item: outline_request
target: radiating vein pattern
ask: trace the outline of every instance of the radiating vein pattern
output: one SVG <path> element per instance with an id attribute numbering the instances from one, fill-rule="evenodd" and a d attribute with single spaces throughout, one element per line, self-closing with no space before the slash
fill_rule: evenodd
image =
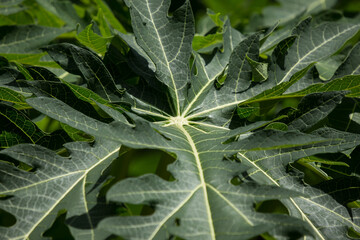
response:
<path id="1" fill-rule="evenodd" d="M 157 1 L 148 1 L 136 0 L 134 1 L 129 1 L 128 5 L 132 7 L 134 11 L 131 11 L 133 28 L 137 38 L 137 42 L 150 58 L 156 67 L 156 74 L 159 81 L 164 83 L 168 87 L 175 109 L 175 114 L 179 115 L 185 99 L 186 86 L 190 77 L 189 64 L 191 49 L 191 42 L 194 32 L 194 21 L 190 6 L 190 2 L 186 1 L 184 5 L 173 13 L 173 17 L 168 17 L 167 13 L 170 5 L 170 1 L 155 0 Z"/>
<path id="2" fill-rule="evenodd" d="M 48 228 L 56 217 L 58 211 L 65 207 L 68 211 L 69 216 L 74 216 L 88 212 L 87 209 L 93 207 L 94 203 L 87 202 L 89 198 L 85 195 L 90 189 L 90 185 L 86 186 L 84 184 L 94 184 L 87 180 L 87 177 L 99 178 L 99 171 L 97 168 L 101 168 L 109 164 L 116 156 L 119 149 L 118 144 L 99 141 L 94 147 L 90 147 L 87 143 L 72 143 L 65 145 L 71 152 L 71 158 L 60 157 L 53 152 L 42 147 L 31 145 L 18 145 L 10 149 L 2 151 L 1 154 L 23 162 L 34 169 L 30 172 L 24 171 L 6 163 L 1 163 L 0 190 L 0 195 L 7 197 L 0 201 L 0 208 L 12 214 L 17 218 L 17 222 L 10 230 L 4 227 L 0 227 L 0 232 L 3 239 L 19 239 L 38 238 Z M 92 229 L 86 230 L 80 230 L 78 229 L 73 231 L 75 236 L 80 235 L 79 239 L 95 239 L 103 234 L 94 234 Z M 71 194 L 76 196 L 77 192 L 81 198 L 70 198 Z M 72 205 L 68 205 L 68 201 L 72 201 Z M 93 220 L 89 217 L 90 225 Z"/>
<path id="3" fill-rule="evenodd" d="M 0 218 L 0 239 L 11 240 L 41 239 L 46 237 L 60 213 L 75 240 L 98 240 L 116 237 L 133 240 L 157 240 L 174 239 L 197 240 L 231 240 L 264 238 L 279 239 L 349 239 L 351 231 L 360 231 L 358 204 L 360 188 L 358 155 L 360 137 L 358 133 L 360 85 L 359 44 L 355 44 L 360 28 L 360 23 L 333 12 L 298 21 L 298 16 L 328 8 L 334 4 L 334 0 L 279 1 L 281 5 L 272 7 L 284 17 L 283 22 L 291 22 L 290 26 L 276 25 L 265 31 L 244 35 L 232 27 L 228 18 L 209 12 L 208 20 L 215 24 L 202 36 L 194 37 L 194 18 L 189 0 L 185 0 L 180 7 L 172 10 L 171 0 L 124 0 L 130 11 L 133 34 L 121 33 L 114 29 L 125 31 L 105 3 L 97 0 L 97 4 L 101 9 L 93 23 L 84 28 L 76 37 L 85 47 L 67 43 L 58 43 L 43 47 L 46 43 L 67 30 L 34 26 L 0 26 L 0 52 L 21 54 L 42 47 L 43 52 L 0 61 L 0 121 L 1 125 L 0 150 L 0 211 L 15 217 L 16 221 L 12 226 L 3 226 Z M 165 151 L 171 164 L 138 177 L 127 177 L 128 159 L 123 162 L 121 157 L 139 149 Z M 35 111 L 40 116 L 46 115 L 67 138 L 49 145 L 54 151 L 39 145 L 42 139 L 53 136 L 40 130 L 32 115 Z M 59 77 L 45 68 L 11 63 L 28 57 L 38 64 L 47 53 L 52 59 L 52 64 L 63 69 Z M 195 40 L 214 36 L 219 37 L 206 53 L 191 47 Z M 337 70 L 324 83 L 319 66 L 328 64 L 323 60 L 336 61 Z M 339 111 L 344 112 L 345 131 L 336 130 L 332 119 Z M 65 11 L 55 9 L 57 1 L 37 0 L 57 15 Z M 148 158 L 149 164 L 155 169 L 159 163 Z M 275 20 L 264 9 L 264 19 Z M 5 3 L 21 3 L 16 0 L 9 0 Z M 73 7 L 64 1 L 64 7 Z"/>
<path id="4" fill-rule="evenodd" d="M 313 154 L 325 147 L 338 146 L 340 142 L 335 142 L 319 137 L 310 139 L 299 133 L 273 133 L 272 140 L 264 147 L 264 134 L 269 136 L 271 132 L 264 132 L 250 137 L 238 142 L 223 144 L 234 134 L 249 131 L 252 127 L 242 128 L 235 132 L 209 127 L 204 127 L 200 130 L 189 125 L 172 125 L 158 129 L 171 139 L 171 144 L 178 150 L 170 150 L 178 156 L 176 162 L 170 165 L 168 169 L 177 181 L 168 182 L 154 175 L 145 175 L 139 178 L 130 178 L 115 185 L 108 194 L 108 199 L 121 202 L 129 202 L 133 204 L 148 204 L 157 209 L 153 215 L 140 217 L 116 217 L 104 220 L 100 226 L 118 235 L 130 238 L 147 239 L 160 239 L 168 233 L 187 239 L 246 239 L 252 237 L 252 232 L 267 231 L 272 228 L 272 223 L 267 220 L 274 217 L 255 212 L 250 206 L 256 202 L 276 198 L 284 199 L 301 195 L 302 194 L 292 190 L 286 190 L 278 185 L 274 186 L 258 185 L 254 182 L 245 182 L 237 186 L 231 184 L 231 179 L 252 170 L 252 166 L 248 164 L 240 164 L 222 158 L 235 154 L 241 149 L 258 148 L 263 147 L 288 151 L 293 153 L 282 155 L 284 160 L 293 161 L 312 150 Z M 275 223 L 285 228 L 306 228 L 308 232 L 312 232 L 311 226 L 303 226 L 301 221 L 289 217 L 283 216 L 276 219 Z M 283 146 L 290 139 L 296 139 L 295 136 L 304 137 L 304 141 L 293 145 Z M 189 211 L 185 209 L 196 209 L 196 211 Z M 195 230 L 194 226 L 198 226 Z"/>

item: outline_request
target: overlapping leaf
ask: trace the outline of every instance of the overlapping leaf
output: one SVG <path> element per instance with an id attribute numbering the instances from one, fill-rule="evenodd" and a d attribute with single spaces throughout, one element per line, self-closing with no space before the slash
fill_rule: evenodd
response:
<path id="1" fill-rule="evenodd" d="M 53 0 L 49 1 L 43 0 L 36 0 L 37 3 L 43 7 L 43 8 L 52 13 L 65 22 L 70 25 L 73 26 L 77 24 L 82 24 L 84 28 L 85 26 L 84 21 L 79 17 L 71 1 L 65 1 Z"/>
<path id="2" fill-rule="evenodd" d="M 47 147 L 51 149 L 57 149 L 61 148 L 63 144 L 67 142 L 69 138 L 65 132 L 60 130 L 56 131 L 51 134 L 48 134 L 39 129 L 37 125 L 30 120 L 25 114 L 17 110 L 10 106 L 0 103 L 0 120 L 1 124 L 0 147 L 3 148 L 8 148 L 14 145 L 22 143 L 31 143 L 41 145 Z"/>
<path id="3" fill-rule="evenodd" d="M 184 103 L 186 92 L 186 87 L 190 77 L 190 72 L 188 67 L 191 53 L 191 45 L 194 32 L 194 21 L 192 12 L 189 1 L 186 1 L 184 5 L 175 11 L 171 17 L 167 17 L 167 12 L 170 5 L 170 1 L 126 1 L 131 10 L 133 30 L 137 37 L 137 42 L 150 58 L 156 67 L 156 72 L 158 80 L 167 86 L 171 97 L 175 113 L 179 114 Z"/>
<path id="4" fill-rule="evenodd" d="M 111 37 L 106 38 L 101 36 L 97 35 L 92 29 L 93 24 L 90 24 L 82 31 L 78 34 L 77 38 L 80 42 L 81 43 L 98 53 L 102 56 L 104 56 L 106 51 L 107 45 L 111 40 Z"/>
<path id="5" fill-rule="evenodd" d="M 303 15 L 308 15 L 312 13 L 316 13 L 330 8 L 337 2 L 333 0 L 306 0 L 301 2 L 294 0 L 276 0 L 281 6 L 271 6 L 264 8 L 261 17 L 256 17 L 259 19 L 253 19 L 255 22 L 250 25 L 257 24 L 256 28 L 257 27 L 269 27 L 273 25 L 279 21 L 283 24 L 285 24 L 292 20 L 296 19 Z"/>
<path id="6" fill-rule="evenodd" d="M 216 114 L 216 111 L 223 111 L 224 108 L 233 106 L 246 101 L 248 99 L 254 97 L 264 91 L 277 85 L 281 86 L 295 76 L 300 73 L 300 78 L 298 77 L 291 83 L 286 88 L 290 87 L 294 83 L 303 76 L 305 70 L 315 62 L 329 55 L 350 38 L 359 31 L 360 24 L 332 23 L 325 23 L 315 27 L 311 27 L 310 18 L 300 23 L 293 33 L 298 36 L 289 37 L 278 44 L 272 55 L 272 61 L 269 67 L 268 80 L 261 84 L 255 84 L 251 85 L 251 64 L 245 59 L 248 54 L 259 55 L 259 47 L 251 45 L 256 43 L 256 38 L 250 37 L 243 41 L 233 53 L 229 63 L 228 73 L 224 85 L 219 91 L 210 90 L 202 105 L 198 110 L 188 116 L 190 118 L 194 117 L 209 116 L 209 113 L 214 112 L 214 118 L 219 118 L 222 114 Z M 304 88 L 312 84 L 305 82 Z M 222 113 L 223 117 L 227 117 Z M 257 61 L 257 58 L 252 59 Z"/>
<path id="7" fill-rule="evenodd" d="M 71 219 L 70 224 L 77 227 L 71 230 L 76 239 L 102 239 L 109 235 L 102 231 L 94 229 L 97 223 L 103 216 L 92 216 L 91 211 L 97 204 L 97 197 L 91 192 L 96 190 L 97 185 L 102 183 L 102 172 L 117 155 L 119 148 L 118 144 L 97 139 L 97 143 L 92 147 L 87 143 L 70 143 L 65 145 L 70 153 L 70 157 L 61 157 L 54 152 L 42 147 L 34 145 L 19 145 L 1 152 L 2 159 L 6 156 L 22 162 L 30 166 L 33 170 L 29 172 L 20 169 L 8 163 L 1 162 L 0 191 L 1 198 L 0 203 L 0 208 L 14 215 L 17 220 L 14 226 L 7 228 L 0 226 L 1 238 L 6 239 L 41 239 L 46 229 L 50 227 L 59 210 L 67 208 L 67 216 Z M 83 213 L 87 217 L 80 218 Z"/>
<path id="8" fill-rule="evenodd" d="M 56 28 L 52 28 L 37 26 L 2 26 L 0 32 L 1 32 L 0 39 L 0 53 L 27 53 L 36 51 L 40 51 L 38 48 L 46 44 L 57 36 L 67 31 L 66 27 L 62 29 Z"/>

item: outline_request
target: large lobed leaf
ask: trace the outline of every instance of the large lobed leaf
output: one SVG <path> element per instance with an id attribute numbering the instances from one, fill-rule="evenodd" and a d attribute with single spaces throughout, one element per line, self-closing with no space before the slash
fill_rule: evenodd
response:
<path id="1" fill-rule="evenodd" d="M 104 170 L 118 154 L 119 144 L 98 139 L 94 146 L 81 142 L 65 144 L 70 153 L 70 157 L 61 157 L 54 152 L 36 145 L 18 145 L 1 152 L 2 158 L 5 156 L 22 162 L 33 168 L 30 172 L 18 168 L 8 163 L 1 163 L 0 191 L 1 196 L 0 207 L 16 217 L 16 223 L 10 228 L 0 227 L 1 239 L 41 239 L 44 232 L 49 228 L 56 217 L 59 210 L 66 208 L 70 219 L 70 225 L 77 226 L 71 230 L 76 239 L 101 239 L 107 236 L 107 233 L 93 229 L 101 218 L 107 213 L 104 209 L 102 215 L 93 216 L 91 212 L 97 205 L 102 203 L 97 201 L 97 194 L 92 194 L 92 191 L 96 191 L 97 185 L 102 183 L 106 177 L 101 177 Z M 83 214 L 87 216 L 81 218 Z"/>
<path id="2" fill-rule="evenodd" d="M 319 24 L 308 19 L 301 22 L 293 29 L 292 34 L 275 45 L 272 54 L 266 62 L 259 55 L 263 40 L 260 33 L 244 36 L 231 27 L 228 19 L 223 23 L 223 49 L 214 48 L 213 55 L 207 58 L 191 49 L 194 32 L 194 22 L 189 0 L 172 13 L 168 13 L 170 1 L 135 0 L 126 2 L 131 12 L 134 35 L 116 33 L 103 59 L 87 49 L 66 43 L 51 45 L 45 48 L 54 61 L 67 71 L 82 78 L 87 88 L 59 80 L 48 73 L 44 79 L 26 67 L 18 70 L 5 68 L 3 88 L 21 94 L 24 88 L 15 81 L 28 76 L 32 81 L 26 81 L 25 91 L 36 96 L 25 101 L 29 106 L 66 125 L 65 129 L 74 128 L 96 137 L 94 145 L 79 142 L 64 144 L 70 153 L 68 158 L 61 157 L 53 152 L 37 145 L 17 145 L 0 152 L 4 159 L 0 169 L 5 174 L 0 177 L 0 208 L 14 215 L 18 221 L 12 227 L 0 227 L 0 233 L 7 239 L 42 238 L 41 234 L 50 226 L 58 210 L 66 208 L 69 227 L 76 239 L 102 239 L 113 234 L 129 239 L 169 239 L 175 236 L 184 239 L 247 239 L 267 233 L 279 239 L 301 238 L 306 239 L 349 239 L 348 230 L 360 231 L 359 210 L 349 207 L 348 203 L 359 199 L 358 175 L 329 180 L 313 185 L 305 184 L 303 174 L 293 166 L 304 160 L 317 154 L 349 154 L 360 142 L 360 135 L 322 126 L 322 124 L 345 97 L 358 97 L 359 82 L 356 46 L 329 82 L 325 83 L 308 76 L 315 71 L 314 64 L 334 54 L 360 30 L 360 24 L 348 22 L 326 22 Z M 107 175 L 103 172 L 115 157 L 121 145 L 137 149 L 158 149 L 171 153 L 177 160 L 167 167 L 174 180 L 167 181 L 152 173 L 136 178 L 128 178 L 114 184 L 106 193 L 106 201 L 150 206 L 155 212 L 147 216 L 95 216 L 91 210 L 104 203 L 96 197 Z M 243 105 L 303 96 L 296 110 L 274 120 L 280 122 L 263 121 L 236 123 L 233 116 L 238 105 Z M 137 72 L 141 77 L 135 86 L 117 75 L 116 64 L 108 59 L 117 53 L 130 67 L 121 65 L 125 70 Z M 263 213 L 254 207 L 269 200 L 280 200 L 290 214 Z M 92 40 L 84 41 L 84 35 L 99 39 L 89 25 L 79 37 L 83 43 L 104 55 L 104 41 L 99 48 Z M 9 162 L 27 164 L 31 171 L 24 171 Z M 119 36 L 129 51 L 123 54 L 117 40 Z M 321 172 L 318 166 L 308 165 L 317 173 Z M 15 99 L 4 95 L 8 102 L 20 101 Z M 358 113 L 351 115 L 357 122 Z M 267 76 L 259 79 L 256 74 Z M 114 20 L 112 14 L 107 21 Z M 245 119 L 249 113 L 243 112 Z"/>

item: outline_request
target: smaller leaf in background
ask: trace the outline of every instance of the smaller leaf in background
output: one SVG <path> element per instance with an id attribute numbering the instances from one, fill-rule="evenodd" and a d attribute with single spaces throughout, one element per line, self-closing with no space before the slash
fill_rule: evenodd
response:
<path id="1" fill-rule="evenodd" d="M 147 64 L 143 67 L 142 63 L 135 66 L 134 62 L 137 62 L 133 58 L 140 58 L 140 56 L 133 55 L 129 47 L 124 40 L 120 38 L 120 37 L 117 33 L 113 38 L 103 59 L 104 64 L 114 78 L 116 85 L 120 85 L 125 88 L 129 89 L 129 87 L 126 83 L 131 79 L 137 78 L 140 74 L 135 74 L 132 68 L 141 69 L 150 75 L 154 73 L 151 70 L 147 69 Z"/>
<path id="2" fill-rule="evenodd" d="M 29 15 L 28 11 L 21 11 L 7 16 L 3 15 L 0 15 L 0 26 L 5 26 L 24 25 L 35 24 L 34 20 L 30 14 Z"/>
<path id="3" fill-rule="evenodd" d="M 317 123 L 328 116 L 335 108 L 339 104 L 340 104 L 346 92 L 336 91 L 332 92 L 316 93 L 310 94 L 304 97 L 299 104 L 297 112 L 294 112 L 296 119 L 292 120 L 289 124 L 289 130 L 294 130 L 294 129 L 305 132 L 308 131 Z"/>
<path id="4" fill-rule="evenodd" d="M 75 26 L 76 24 L 80 24 L 84 27 L 86 25 L 84 20 L 79 17 L 71 1 L 51 0 L 53 1 L 43 0 L 36 0 L 37 3 L 43 7 L 43 8 L 52 13 L 53 16 L 55 16 L 60 19 L 66 23 L 70 26 Z M 54 20 L 54 17 L 49 18 Z"/>
<path id="5" fill-rule="evenodd" d="M 68 134 L 73 141 L 85 141 L 90 142 L 94 141 L 94 137 L 91 136 L 91 135 L 84 133 L 84 132 L 69 126 L 70 125 L 68 125 L 61 123 L 61 126 L 64 131 Z"/>
<path id="6" fill-rule="evenodd" d="M 25 79 L 30 81 L 34 80 L 33 78 L 27 69 L 20 64 L 15 62 L 16 67 L 17 67 L 20 72 L 25 78 Z"/>
<path id="7" fill-rule="evenodd" d="M 21 143 L 25 143 L 26 141 L 21 135 L 11 132 L 6 131 L 2 131 L 0 134 L 0 148 L 10 148 L 8 147 L 14 146 Z"/>
<path id="8" fill-rule="evenodd" d="M 100 36 L 93 31 L 93 24 L 90 24 L 76 36 L 77 40 L 82 44 L 87 47 L 93 50 L 102 56 L 104 56 L 107 50 L 107 46 L 111 41 L 112 37 L 104 37 Z"/>
<path id="9" fill-rule="evenodd" d="M 0 103 L 0 121 L 1 125 L 0 129 L 2 133 L 1 134 L 1 143 L 4 144 L 0 146 L 0 148 L 7 148 L 13 145 L 23 143 L 27 143 L 38 144 L 47 147 L 51 149 L 57 149 L 61 148 L 63 144 L 69 141 L 70 139 L 67 134 L 63 131 L 59 130 L 54 132 L 50 134 L 44 132 L 26 115 L 10 106 Z"/>
<path id="10" fill-rule="evenodd" d="M 17 13 L 26 9 L 25 7 L 13 6 L 1 6 L 0 9 L 0 15 L 2 15 L 6 16 L 12 14 Z M 2 5 L 1 1 L 0 4 L 1 5 Z"/>
<path id="11" fill-rule="evenodd" d="M 323 60 L 318 62 L 315 66 L 319 74 L 319 78 L 324 81 L 330 80 L 333 76 L 336 70 L 340 66 L 342 62 L 343 56 L 339 55 L 335 55 Z"/>
<path id="12" fill-rule="evenodd" d="M 29 67 L 26 67 L 26 69 L 34 80 L 41 80 L 48 81 L 59 82 L 60 80 L 54 73 L 45 68 L 41 67 L 38 67 L 33 66 Z"/>
<path id="13" fill-rule="evenodd" d="M 248 89 L 251 85 L 252 67 L 247 58 L 255 59 L 253 60 L 257 61 L 259 57 L 258 47 L 259 49 L 259 34 L 253 34 L 248 37 L 235 47 L 233 52 L 229 60 L 229 67 L 224 86 L 219 91 L 225 93 L 230 96 L 222 96 L 229 102 L 233 102 L 236 98 L 236 94 L 240 93 Z"/>
<path id="14" fill-rule="evenodd" d="M 71 1 L 51 0 L 53 1 L 43 0 L 30 0 L 19 2 L 13 5 L 0 8 L 0 12 L 2 10 L 3 14 L 0 15 L 0 25 L 28 25 L 32 24 L 37 25 L 52 27 L 62 27 L 66 24 L 69 26 L 75 26 L 76 24 L 80 24 L 84 27 L 86 25 L 84 19 L 79 17 L 76 12 Z"/>
<path id="15" fill-rule="evenodd" d="M 342 153 L 332 154 L 323 154 L 319 156 L 323 161 L 323 162 L 316 159 L 314 160 L 321 164 L 321 169 L 327 173 L 330 177 L 336 179 L 336 178 L 340 178 L 346 176 L 359 176 L 360 174 L 360 163 L 358 159 L 360 158 L 359 149 L 358 147 L 348 156 Z"/>
<path id="16" fill-rule="evenodd" d="M 34 24 L 44 26 L 62 28 L 65 24 L 65 22 L 60 18 L 51 12 L 49 8 L 47 6 L 43 6 L 39 4 L 37 0 L 33 1 L 26 1 L 24 2 L 28 9 L 26 12 L 28 14 L 34 19 Z M 46 1 L 49 2 L 51 1 Z"/>
<path id="17" fill-rule="evenodd" d="M 292 33 L 299 23 L 298 21 L 298 17 L 293 20 L 284 26 L 279 26 L 280 22 L 278 21 L 273 25 L 268 28 L 264 34 L 264 36 L 261 40 L 261 44 L 260 53 L 262 54 L 266 54 L 264 53 L 271 55 L 273 50 L 277 47 L 277 45 L 283 41 L 283 40 L 288 39 L 291 44 L 291 39 L 295 37 Z M 284 49 L 287 50 L 288 48 Z"/>
<path id="18" fill-rule="evenodd" d="M 227 16 L 225 16 L 218 12 L 215 12 L 209 9 L 207 9 L 207 14 L 217 27 L 223 28 L 225 21 L 227 18 Z"/>
<path id="19" fill-rule="evenodd" d="M 223 39 L 222 34 L 214 33 L 216 34 L 210 34 L 205 36 L 201 36 L 195 35 L 193 40 L 192 45 L 194 50 L 200 53 L 210 53 L 212 52 L 214 48 L 223 46 L 222 45 L 222 43 Z"/>
<path id="20" fill-rule="evenodd" d="M 337 129 L 341 131 L 356 133 L 360 132 L 360 124 L 359 124 L 352 120 L 352 114 L 356 112 L 360 112 L 360 103 L 358 99 L 356 98 L 344 98 L 341 104 L 337 107 L 335 109 L 328 117 L 327 126 Z"/>
<path id="21" fill-rule="evenodd" d="M 45 55 L 46 57 L 47 53 L 43 53 L 23 54 L 8 54 L 0 53 L 0 54 L 11 62 L 17 62 L 21 64 L 25 64 L 35 66 L 39 66 L 51 68 L 60 68 L 60 66 L 53 61 L 45 60 L 44 57 Z"/>
<path id="22" fill-rule="evenodd" d="M 20 54 L 27 53 L 40 52 L 39 48 L 43 46 L 60 35 L 64 33 L 69 31 L 71 29 L 65 28 L 53 28 L 33 25 L 19 26 L 0 26 L 0 54 L 5 53 L 7 54 L 12 53 L 18 53 Z"/>
<path id="23" fill-rule="evenodd" d="M 254 97 L 249 99 L 245 103 L 257 102 L 266 101 L 272 98 L 276 98 L 283 94 L 288 89 L 294 84 L 298 82 L 306 73 L 313 65 L 314 64 L 310 64 L 309 66 L 293 75 L 291 79 L 287 82 L 277 85 L 270 89 L 266 90 Z M 290 96 L 292 97 L 296 97 L 297 95 L 295 96 Z"/>
<path id="24" fill-rule="evenodd" d="M 0 69 L 0 86 L 7 88 L 8 88 L 21 94 L 26 97 L 28 97 L 32 95 L 27 86 L 18 81 L 19 80 L 23 80 L 26 78 L 17 69 L 10 67 L 5 67 Z"/>
<path id="25" fill-rule="evenodd" d="M 10 106 L 4 104 L 0 104 L 0 113 L 2 120 L 1 119 L 3 131 L 4 130 L 8 130 L 6 131 L 13 130 L 20 131 L 22 135 L 28 139 L 31 143 L 36 143 L 39 139 L 45 135 L 27 116 L 21 112 L 17 110 L 16 110 Z"/>
<path id="26" fill-rule="evenodd" d="M 276 22 L 276 23 L 265 31 L 264 32 L 261 37 L 260 39 L 260 43 L 261 47 L 270 36 L 275 35 L 274 32 L 278 29 L 279 23 L 280 22 Z"/>
<path id="27" fill-rule="evenodd" d="M 126 33 L 126 31 L 122 24 L 120 22 L 114 15 L 113 13 L 103 0 L 95 0 L 95 1 L 99 10 L 100 8 L 102 12 L 108 22 L 113 28 L 122 33 Z"/>
<path id="28" fill-rule="evenodd" d="M 250 116 L 255 112 L 259 110 L 259 108 L 254 106 L 248 105 L 242 105 L 237 107 L 237 112 L 238 116 L 242 119 L 248 118 Z"/>
<path id="29" fill-rule="evenodd" d="M 86 101 L 79 99 L 75 93 L 67 85 L 60 82 L 50 81 L 46 81 L 38 80 L 36 81 L 29 81 L 25 82 L 28 87 L 28 89 L 38 97 L 43 96 L 50 97 L 58 99 L 72 107 L 87 115 L 99 120 L 106 121 L 100 113 L 93 108 L 98 106 L 93 105 Z"/>
<path id="30" fill-rule="evenodd" d="M 208 26 L 204 26 L 203 29 L 204 30 L 203 34 L 195 34 L 195 35 L 192 41 L 192 46 L 194 50 L 200 53 L 204 53 L 209 54 L 216 48 L 221 48 L 223 43 L 224 24 L 228 18 L 223 16 L 219 13 L 216 13 L 208 9 L 207 11 L 207 15 L 203 17 L 204 22 L 206 18 L 208 22 Z M 216 32 L 214 32 L 214 27 L 216 27 Z"/>
<path id="31" fill-rule="evenodd" d="M 248 62 L 249 62 L 252 69 L 252 81 L 255 82 L 262 82 L 268 79 L 268 63 L 260 62 L 256 61 L 252 59 L 246 55 L 246 58 Z"/>
<path id="32" fill-rule="evenodd" d="M 314 185 L 313 187 L 321 190 L 327 193 L 339 203 L 346 206 L 347 203 L 359 200 L 360 192 L 360 178 L 355 176 L 344 176 L 344 177 L 333 179 Z"/>
<path id="33" fill-rule="evenodd" d="M 112 118 L 113 115 L 108 113 L 108 111 L 104 109 L 105 107 L 106 106 L 113 109 L 124 118 L 118 111 L 125 111 L 125 108 L 119 105 L 115 106 L 112 105 L 107 101 L 92 91 L 87 88 L 83 87 L 63 81 L 62 82 L 66 85 L 67 85 L 76 96 L 79 99 L 86 102 L 90 103 L 98 112 L 101 116 L 106 118 L 109 114 Z"/>
<path id="34" fill-rule="evenodd" d="M 210 18 L 208 14 L 203 14 L 205 15 L 200 15 L 196 22 L 196 34 L 199 35 L 203 36 L 207 34 L 216 27 L 217 27 L 216 25 L 211 18 Z"/>
<path id="35" fill-rule="evenodd" d="M 153 84 L 157 81 L 153 81 L 156 69 L 155 65 L 149 57 L 144 51 L 137 43 L 135 36 L 131 34 L 126 34 L 116 33 L 116 34 L 109 48 L 113 50 L 107 52 L 107 54 L 104 59 L 104 60 L 112 71 L 113 75 L 120 75 L 120 80 L 125 80 L 122 76 L 124 73 L 129 72 L 131 76 L 136 76 L 134 72 L 148 80 L 149 84 Z"/>
<path id="36" fill-rule="evenodd" d="M 264 128 L 267 129 L 271 129 L 283 131 L 287 131 L 288 130 L 288 126 L 285 124 L 281 122 L 274 122 L 272 123 L 271 123 Z"/>
<path id="37" fill-rule="evenodd" d="M 262 14 L 254 17 L 251 19 L 250 24 L 253 30 L 259 28 L 266 27 L 270 27 L 280 20 L 280 25 L 284 25 L 289 22 L 300 17 L 305 16 L 319 12 L 330 8 L 336 4 L 336 0 L 304 0 L 300 1 L 296 0 L 275 0 L 281 5 L 269 6 L 265 7 L 262 11 Z"/>
<path id="38" fill-rule="evenodd" d="M 283 56 L 283 62 L 279 63 L 277 58 L 273 73 L 268 75 L 270 79 L 277 82 L 278 84 L 289 80 L 293 74 L 305 68 L 311 63 L 316 62 L 325 58 L 329 57 L 344 45 L 348 39 L 352 38 L 360 29 L 360 24 L 356 24 L 339 22 L 326 22 L 312 27 L 311 18 L 308 18 L 303 21 L 293 30 L 293 34 L 297 36 L 292 45 L 288 47 L 287 54 Z"/>
<path id="39" fill-rule="evenodd" d="M 9 6 L 6 8 L 13 8 L 7 12 L 12 14 L 0 14 L 0 25 L 14 25 L 18 24 L 23 25 L 29 25 L 31 24 L 52 27 L 60 27 L 64 26 L 65 22 L 60 18 L 54 14 L 50 11 L 51 9 L 46 6 L 42 6 L 39 2 L 35 0 L 31 1 L 27 0 L 27 1 L 18 2 L 14 2 L 14 5 Z M 1 1 L 0 6 L 3 5 Z M 45 2 L 50 2 L 49 0 Z"/>
<path id="40" fill-rule="evenodd" d="M 352 121 L 354 121 L 360 125 L 360 113 L 358 112 L 353 112 L 355 113 L 351 113 L 350 116 L 349 116 Z"/>
<path id="41" fill-rule="evenodd" d="M 108 101 L 119 101 L 122 93 L 118 89 L 116 85 L 112 76 L 106 67 L 101 59 L 94 53 L 84 48 L 79 47 L 68 43 L 63 43 L 59 44 L 55 44 L 42 49 L 46 50 L 53 59 L 63 68 L 67 71 L 73 74 L 82 76 L 87 83 L 89 88 L 99 95 L 104 98 Z"/>
<path id="42" fill-rule="evenodd" d="M 342 166 L 349 167 L 349 166 L 346 162 L 333 160 L 329 160 L 322 157 L 314 156 L 310 156 L 308 157 L 300 159 L 304 162 L 311 162 L 324 164 L 334 166 Z"/>
<path id="43" fill-rule="evenodd" d="M 325 83 L 322 83 L 314 84 L 303 90 L 289 94 L 290 97 L 293 93 L 293 95 L 302 96 L 312 93 L 317 92 L 340 91 L 349 91 L 346 95 L 346 96 L 351 97 L 356 97 L 360 96 L 360 75 L 350 75 L 342 78 L 335 79 Z"/>
<path id="44" fill-rule="evenodd" d="M 20 105 L 26 105 L 25 99 L 24 96 L 17 92 L 8 88 L 2 87 L 0 87 L 0 100 L 2 101 L 14 103 Z"/>
<path id="45" fill-rule="evenodd" d="M 113 37 L 113 35 L 105 17 L 103 12 L 101 8 L 98 9 L 98 15 L 97 13 L 96 19 L 98 23 L 100 32 L 103 37 L 108 38 Z"/>
<path id="46" fill-rule="evenodd" d="M 360 12 L 360 2 L 357 0 L 349 0 L 345 1 L 338 1 L 337 4 L 337 8 L 341 9 L 347 12 L 357 13 Z"/>
<path id="47" fill-rule="evenodd" d="M 332 79 L 336 79 L 347 75 L 359 75 L 360 73 L 360 43 L 357 43 L 350 52 L 346 59 L 337 69 Z"/>
<path id="48" fill-rule="evenodd" d="M 93 104 L 96 102 L 98 102 L 102 104 L 108 104 L 109 102 L 104 99 L 89 89 L 75 84 L 72 84 L 62 80 L 61 82 L 69 87 L 71 90 L 79 99 L 90 103 Z"/>
<path id="49" fill-rule="evenodd" d="M 220 12 L 224 14 L 228 14 L 233 26 L 235 25 L 243 24 L 248 22 L 251 14 L 258 13 L 260 12 L 262 8 L 266 6 L 270 2 L 267 0 L 254 0 L 250 1 L 242 0 L 224 0 L 220 1 L 216 0 L 201 0 L 208 8 L 215 9 Z"/>
<path id="50" fill-rule="evenodd" d="M 0 5 L 5 6 L 11 6 L 19 4 L 23 2 L 25 0 L 1 0 L 1 4 Z"/>

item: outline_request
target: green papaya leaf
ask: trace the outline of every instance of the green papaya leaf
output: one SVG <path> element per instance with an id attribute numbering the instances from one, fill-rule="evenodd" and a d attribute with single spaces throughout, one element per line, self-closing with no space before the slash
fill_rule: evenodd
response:
<path id="1" fill-rule="evenodd" d="M 281 2 L 271 11 L 279 15 L 269 16 L 265 8 L 263 18 L 270 24 L 268 31 L 243 34 L 231 26 L 229 19 L 209 12 L 213 21 L 212 27 L 195 36 L 195 22 L 190 0 L 178 3 L 167 0 L 124 0 L 130 13 L 133 33 L 127 34 L 118 19 L 120 12 L 105 5 L 105 1 L 95 0 L 97 10 L 85 12 L 97 18 L 78 35 L 78 41 L 87 47 L 81 47 L 62 39 L 47 46 L 43 46 L 60 35 L 62 30 L 40 26 L 5 26 L 11 33 L 1 31 L 0 52 L 15 54 L 39 54 L 34 49 L 41 47 L 63 69 L 74 76 L 70 81 L 41 66 L 28 66 L 22 62 L 1 60 L 0 87 L 3 125 L 0 136 L 0 142 L 4 149 L 0 151 L 0 215 L 16 220 L 0 226 L 0 236 L 6 239 L 30 239 L 55 238 L 58 222 L 75 239 L 184 239 L 188 240 L 289 239 L 348 239 L 360 232 L 359 189 L 359 170 L 360 120 L 358 104 L 359 87 L 358 62 L 358 37 L 360 25 L 356 20 L 326 21 L 340 14 L 325 14 L 313 19 L 303 17 L 333 7 L 334 1 Z M 163 164 L 159 157 L 149 157 L 135 173 L 126 155 L 116 158 L 127 151 L 154 151 L 169 155 L 172 163 Z M 344 53 L 347 45 L 351 51 L 326 82 L 322 81 L 317 69 L 330 58 Z M 55 15 L 75 5 L 68 1 L 37 1 Z M 57 131 L 45 134 L 33 121 L 45 116 L 55 122 Z M 285 22 L 293 21 L 279 36 L 273 37 Z M 336 127 L 334 115 L 339 114 L 339 118 L 346 126 Z M 64 15 L 63 19 L 70 27 L 75 18 Z M 282 17 L 279 26 L 272 24 L 274 17 Z M 25 102 L 28 109 L 16 109 Z M 92 4 L 87 1 L 79 1 L 83 4 Z"/>

